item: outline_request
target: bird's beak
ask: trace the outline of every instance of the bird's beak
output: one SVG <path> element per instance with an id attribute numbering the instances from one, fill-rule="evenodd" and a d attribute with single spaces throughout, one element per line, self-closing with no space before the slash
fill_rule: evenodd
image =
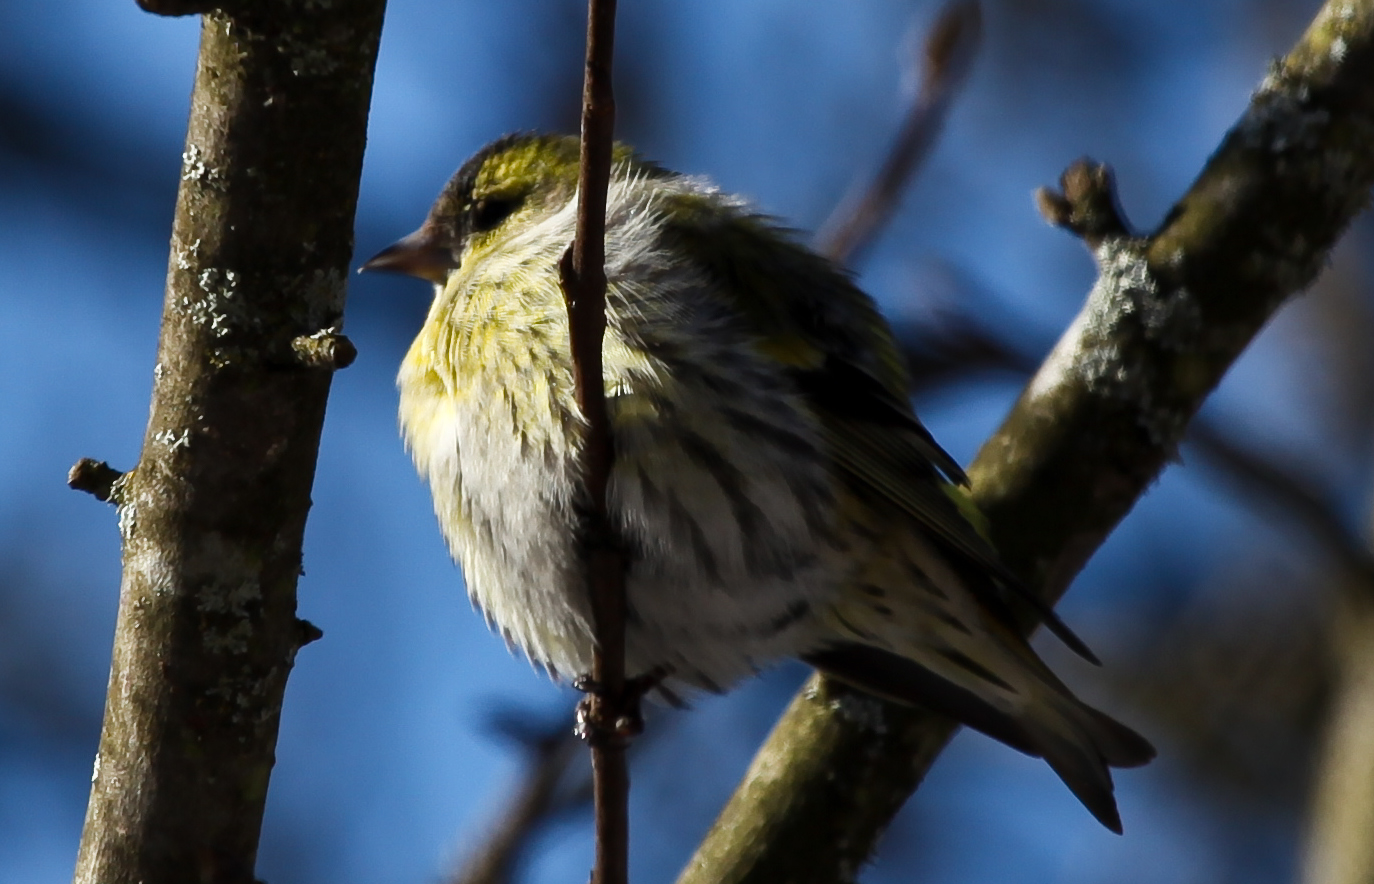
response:
<path id="1" fill-rule="evenodd" d="M 379 252 L 360 267 L 358 272 L 371 271 L 386 271 L 406 274 L 441 285 L 447 280 L 448 274 L 459 266 L 450 249 L 433 226 L 426 224 L 416 231 Z"/>

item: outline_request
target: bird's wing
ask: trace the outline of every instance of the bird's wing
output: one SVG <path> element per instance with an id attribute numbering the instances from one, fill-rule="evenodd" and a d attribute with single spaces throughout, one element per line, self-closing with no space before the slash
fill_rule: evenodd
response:
<path id="1" fill-rule="evenodd" d="M 869 298 L 838 268 L 798 243 L 792 235 L 767 218 L 719 206 L 708 196 L 686 195 L 672 213 L 665 231 L 673 247 L 691 256 L 758 337 L 759 349 L 786 366 L 818 419 L 824 441 L 840 473 L 859 488 L 861 498 L 883 498 L 913 518 L 940 545 L 994 580 L 985 600 L 995 610 L 1005 610 L 1006 600 L 997 596 L 997 585 L 1019 596 L 1039 614 L 1048 628 L 1076 653 L 1096 663 L 1096 657 L 1041 599 L 1010 571 L 974 522 L 976 509 L 956 485 L 967 485 L 967 477 L 956 461 L 940 447 L 912 411 L 907 395 L 908 379 L 902 357 L 888 325 Z"/>
<path id="2" fill-rule="evenodd" d="M 952 498 L 949 485 L 938 473 L 962 484 L 968 481 L 955 461 L 937 445 L 904 401 L 897 399 L 875 379 L 854 365 L 835 364 L 833 359 L 817 370 L 795 372 L 796 381 L 821 421 L 822 434 L 839 469 L 868 493 L 885 499 L 909 515 L 938 540 L 1001 581 L 1009 583 L 1019 582 Z"/>
<path id="3" fill-rule="evenodd" d="M 935 468 L 953 480 L 967 482 L 961 469 L 934 441 L 903 400 L 898 400 L 878 382 L 853 365 L 836 367 L 828 363 L 823 369 L 797 373 L 798 383 L 820 419 L 823 437 L 838 468 L 866 494 L 881 497 L 915 519 L 944 549 L 951 550 L 1021 598 L 1039 614 L 1047 628 L 1077 654 L 1096 664 L 1097 657 L 1045 602 L 1012 573 L 960 504 L 964 492 L 943 479 Z M 1005 603 L 1001 598 L 985 598 L 996 611 Z"/>

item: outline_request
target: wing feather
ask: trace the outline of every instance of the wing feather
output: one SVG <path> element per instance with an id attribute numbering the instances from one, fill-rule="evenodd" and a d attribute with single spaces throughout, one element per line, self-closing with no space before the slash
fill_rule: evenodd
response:
<path id="1" fill-rule="evenodd" d="M 957 462 L 942 449 L 914 414 L 908 398 L 909 379 L 890 328 L 873 303 L 843 271 L 798 243 L 789 231 L 739 205 L 722 205 L 717 195 L 686 192 L 678 196 L 663 231 L 673 247 L 693 257 L 724 300 L 757 337 L 759 350 L 787 366 L 799 390 L 817 417 L 834 462 L 844 477 L 860 486 L 861 496 L 877 495 L 909 515 L 944 547 L 988 577 L 984 601 L 995 611 L 1005 613 L 1007 601 L 998 594 L 998 586 L 1022 599 L 1070 649 L 1096 664 L 1097 658 L 1057 615 L 1008 569 L 992 546 L 950 497 L 949 483 L 966 486 L 969 480 Z"/>

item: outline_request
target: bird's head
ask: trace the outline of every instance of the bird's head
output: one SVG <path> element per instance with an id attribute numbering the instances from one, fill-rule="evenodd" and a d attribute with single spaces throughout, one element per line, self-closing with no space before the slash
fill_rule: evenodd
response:
<path id="1" fill-rule="evenodd" d="M 535 218 L 562 207 L 576 193 L 580 151 L 579 139 L 574 136 L 523 133 L 510 135 L 488 144 L 462 165 L 445 186 L 419 229 L 378 253 L 361 266 L 359 272 L 377 270 L 402 273 L 443 285 L 451 272 L 463 264 L 465 258 Z M 629 148 L 618 144 L 613 155 L 618 167 L 653 167 L 636 158 Z"/>

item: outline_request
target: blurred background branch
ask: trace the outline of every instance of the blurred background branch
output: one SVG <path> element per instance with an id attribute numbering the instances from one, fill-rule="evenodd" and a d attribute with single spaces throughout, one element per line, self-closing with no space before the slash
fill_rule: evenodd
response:
<path id="1" fill-rule="evenodd" d="M 1332 676 L 1328 709 L 1323 722 L 1321 743 L 1317 755 L 1306 835 L 1302 880 L 1308 884 L 1364 884 L 1374 879 L 1374 796 L 1374 582 L 1367 571 L 1336 576 L 1334 581 L 1342 596 L 1334 606 L 1331 642 L 1325 650 Z"/>
<path id="2" fill-rule="evenodd" d="M 814 238 L 813 247 L 839 265 L 855 264 L 887 223 L 940 133 L 952 103 L 972 67 L 981 35 L 982 15 L 979 3 L 969 0 L 946 4 L 911 58 L 908 75 L 919 84 L 898 131 L 872 181 L 856 185 L 832 212 Z"/>
<path id="3" fill-rule="evenodd" d="M 501 807 L 493 814 L 484 835 L 445 879 L 448 884 L 504 884 L 520 880 L 519 873 L 539 839 L 552 824 L 591 810 L 594 788 L 580 739 L 568 723 L 573 713 L 569 709 L 549 717 L 500 703 L 489 715 L 490 731 L 522 758 L 516 784 L 500 790 Z M 661 740 L 675 719 L 669 715 L 650 715 L 651 725 L 631 744 L 631 761 L 651 743 Z"/>
<path id="4" fill-rule="evenodd" d="M 1280 463 L 1249 447 L 1208 420 L 1198 419 L 1190 426 L 1187 439 L 1189 446 L 1218 467 L 1237 486 L 1239 491 L 1260 506 L 1291 521 L 1302 528 L 1345 573 L 1337 582 L 1363 594 L 1370 592 L 1374 584 L 1374 558 L 1368 546 L 1351 528 L 1333 500 L 1322 494 L 1312 476 L 1299 475 L 1291 465 Z"/>
<path id="5" fill-rule="evenodd" d="M 492 730 L 523 757 L 519 782 L 503 792 L 504 805 L 494 816 L 488 832 L 462 863 L 445 880 L 450 884 L 506 884 L 517 879 L 515 873 L 534 840 L 551 820 L 560 815 L 588 806 L 592 797 L 591 783 L 578 761 L 583 758 L 581 742 L 568 722 L 572 715 L 571 709 L 549 722 L 540 722 L 532 715 L 507 708 L 498 710 L 492 717 Z M 579 771 L 576 785 L 570 787 L 567 783 L 575 766 Z"/>

